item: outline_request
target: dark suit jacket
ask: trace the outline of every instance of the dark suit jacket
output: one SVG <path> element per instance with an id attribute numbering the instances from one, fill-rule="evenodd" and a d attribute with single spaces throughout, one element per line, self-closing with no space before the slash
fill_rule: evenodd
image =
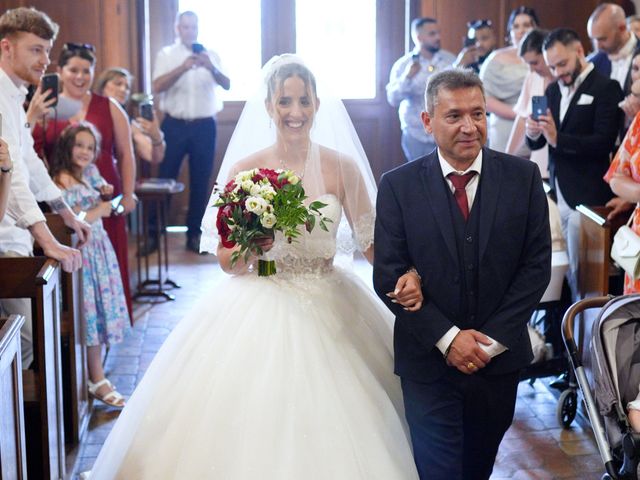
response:
<path id="1" fill-rule="evenodd" d="M 395 370 L 398 375 L 419 382 L 429 382 L 437 379 L 449 368 L 435 344 L 454 324 L 462 329 L 473 328 L 493 338 L 507 347 L 507 351 L 494 358 L 482 372 L 488 374 L 512 372 L 530 363 L 532 355 L 526 323 L 549 283 L 551 255 L 548 207 L 539 172 L 535 163 L 484 148 L 482 169 L 479 186 L 480 201 L 471 208 L 480 208 L 478 287 L 478 307 L 476 318 L 461 318 L 459 299 L 461 292 L 455 234 L 447 196 L 453 196 L 445 182 L 438 160 L 437 151 L 389 172 L 382 177 L 378 192 L 375 234 L 374 286 L 378 295 L 396 315 L 394 334 Z M 397 280 L 413 265 L 422 277 L 425 303 L 419 312 L 410 313 L 390 302 L 385 293 L 393 291 Z"/>
<path id="2" fill-rule="evenodd" d="M 549 146 L 549 168 L 552 185 L 557 180 L 564 197 L 570 207 L 575 208 L 578 204 L 593 205 L 603 205 L 614 196 L 608 185 L 602 178 L 609 167 L 611 153 L 623 120 L 623 112 L 618 108 L 618 104 L 623 98 L 622 91 L 618 83 L 598 73 L 593 69 L 578 88 L 571 101 L 562 123 L 559 118 L 561 94 L 557 81 L 548 86 L 545 94 L 558 131 L 556 148 Z M 535 141 L 527 138 L 528 146 L 535 150 L 543 147 L 547 140 L 542 136 Z M 592 103 L 586 104 L 584 94 L 593 97 Z M 585 104 L 579 104 L 582 97 Z"/>

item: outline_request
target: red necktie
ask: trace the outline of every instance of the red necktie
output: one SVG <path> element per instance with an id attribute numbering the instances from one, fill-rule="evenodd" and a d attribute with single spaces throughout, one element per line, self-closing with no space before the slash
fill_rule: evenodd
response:
<path id="1" fill-rule="evenodd" d="M 454 196 L 462 214 L 465 220 L 467 220 L 469 213 L 469 208 L 466 190 L 466 186 L 476 174 L 477 172 L 473 171 L 462 175 L 452 173 L 447 176 L 455 187 Z"/>

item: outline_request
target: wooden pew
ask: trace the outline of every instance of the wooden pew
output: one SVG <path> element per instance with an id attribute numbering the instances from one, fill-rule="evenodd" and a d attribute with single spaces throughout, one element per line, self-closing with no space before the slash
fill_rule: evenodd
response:
<path id="1" fill-rule="evenodd" d="M 64 393 L 63 397 L 65 438 L 66 443 L 73 445 L 78 444 L 82 435 L 88 426 L 91 412 L 87 384 L 88 375 L 86 357 L 85 332 L 83 312 L 82 287 L 82 271 L 70 273 L 62 271 L 61 276 L 62 308 L 61 315 L 62 377 Z M 46 217 L 48 226 L 52 233 L 61 244 L 74 247 L 78 244 L 74 232 L 65 225 L 59 214 L 46 213 Z"/>
<path id="2" fill-rule="evenodd" d="M 0 318 L 0 450 L 0 479 L 22 480 L 27 478 L 24 414 L 22 380 L 22 370 L 20 348 L 20 329 L 24 322 L 24 317 L 20 315 L 13 315 L 8 318 Z"/>
<path id="3" fill-rule="evenodd" d="M 63 479 L 65 475 L 64 423 L 63 419 L 61 365 L 60 324 L 60 269 L 57 261 L 44 257 L 25 257 L 21 258 L 0 258 L 0 271 L 2 275 L 0 283 L 0 298 L 31 298 L 34 342 L 34 370 L 23 370 L 23 384 L 28 478 L 33 479 Z"/>
<path id="4" fill-rule="evenodd" d="M 587 207 L 580 204 L 576 209 L 581 213 L 580 230 L 580 251 L 579 258 L 578 291 L 581 298 L 606 295 L 610 293 L 621 293 L 611 291 L 612 280 L 619 276 L 615 266 L 610 258 L 610 253 L 613 237 L 618 228 L 627 221 L 628 215 L 620 215 L 611 222 L 607 220 L 607 216 L 611 209 L 604 207 Z"/>

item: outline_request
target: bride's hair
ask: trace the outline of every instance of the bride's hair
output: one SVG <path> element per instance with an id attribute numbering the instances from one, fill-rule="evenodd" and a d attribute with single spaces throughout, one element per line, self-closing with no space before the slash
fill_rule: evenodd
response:
<path id="1" fill-rule="evenodd" d="M 283 87 L 285 81 L 289 78 L 295 76 L 299 77 L 304 83 L 306 88 L 317 98 L 316 79 L 312 72 L 305 66 L 299 63 L 286 63 L 278 68 L 274 68 L 267 80 L 267 100 L 270 101 Z"/>

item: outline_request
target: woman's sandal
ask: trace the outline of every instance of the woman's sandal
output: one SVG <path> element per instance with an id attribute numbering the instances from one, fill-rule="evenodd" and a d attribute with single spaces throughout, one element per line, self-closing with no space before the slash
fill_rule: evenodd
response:
<path id="1" fill-rule="evenodd" d="M 88 390 L 90 396 L 114 408 L 123 408 L 125 405 L 124 397 L 119 393 L 107 378 L 103 378 L 103 379 L 95 383 L 88 380 Z M 97 392 L 99 388 L 104 385 L 110 386 L 111 390 L 104 395 L 99 395 Z"/>

